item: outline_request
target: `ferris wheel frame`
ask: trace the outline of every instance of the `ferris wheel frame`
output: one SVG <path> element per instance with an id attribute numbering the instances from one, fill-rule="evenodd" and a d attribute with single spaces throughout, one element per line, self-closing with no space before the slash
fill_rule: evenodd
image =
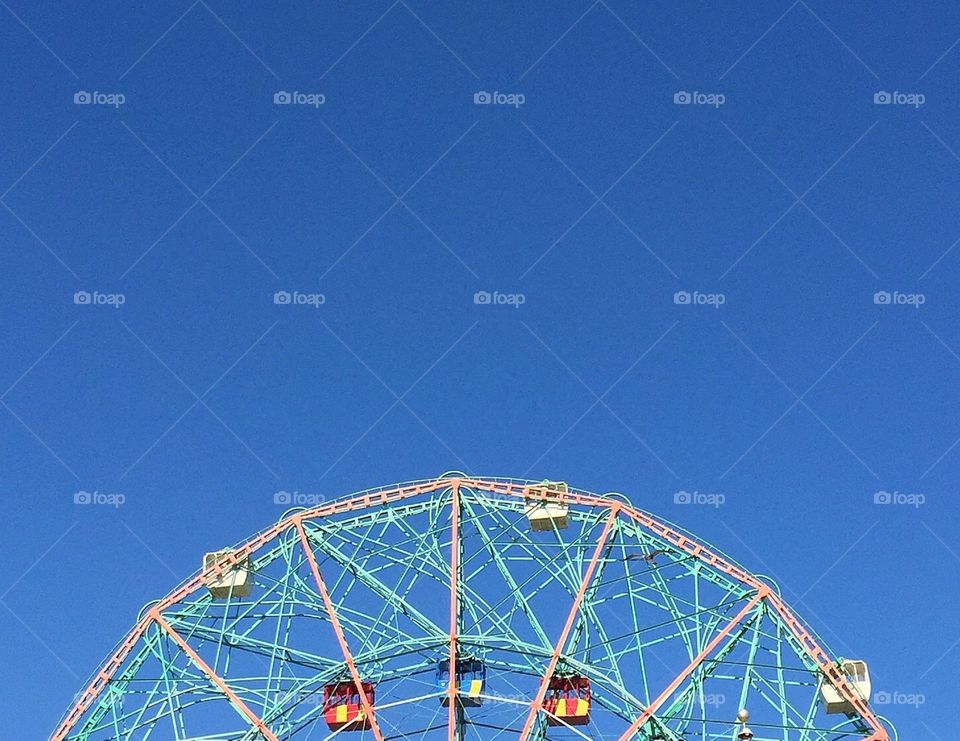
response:
<path id="1" fill-rule="evenodd" d="M 534 697 L 528 701 L 499 697 L 499 701 L 526 705 L 526 715 L 519 738 L 524 741 L 531 736 L 538 718 L 546 711 L 544 704 L 549 684 L 559 664 L 615 522 L 623 517 L 665 544 L 731 579 L 743 588 L 746 601 L 738 612 L 714 631 L 711 638 L 679 673 L 647 704 L 618 739 L 628 741 L 644 726 L 759 604 L 778 616 L 793 643 L 867 729 L 864 741 L 891 741 L 886 729 L 840 667 L 770 585 L 690 535 L 615 497 L 553 487 L 545 483 L 496 478 L 477 478 L 454 473 L 438 478 L 371 490 L 308 509 L 289 512 L 283 519 L 227 552 L 145 610 L 140 619 L 93 676 L 51 736 L 52 741 L 66 741 L 79 722 L 104 693 L 135 647 L 152 629 L 160 632 L 175 644 L 265 740 L 280 741 L 265 719 L 259 716 L 174 627 L 164 613 L 247 561 L 262 547 L 285 533 L 301 544 L 316 589 L 332 627 L 341 656 L 375 741 L 384 741 L 385 736 L 377 720 L 377 711 L 388 707 L 371 702 L 324 575 L 311 546 L 307 524 L 329 517 L 393 506 L 433 493 L 449 490 L 451 510 L 451 543 L 449 565 L 449 627 L 447 650 L 446 723 L 448 741 L 460 738 L 461 706 L 457 681 L 461 553 L 458 545 L 461 537 L 461 491 L 480 492 L 525 503 L 534 498 L 540 502 L 596 508 L 603 513 L 602 528 L 540 679 Z M 553 715 L 566 729 L 584 738 L 591 737 Z"/>

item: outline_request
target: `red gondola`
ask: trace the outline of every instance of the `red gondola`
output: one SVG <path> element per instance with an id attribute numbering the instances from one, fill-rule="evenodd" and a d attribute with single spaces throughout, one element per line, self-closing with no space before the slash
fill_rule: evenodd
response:
<path id="1" fill-rule="evenodd" d="M 371 728 L 370 721 L 364 710 L 360 694 L 353 681 L 344 681 L 324 686 L 323 693 L 323 712 L 324 718 L 330 729 L 334 731 L 342 729 L 346 731 L 368 730 Z M 361 682 L 361 688 L 370 705 L 374 705 L 375 697 L 374 683 L 369 682 Z"/>
<path id="2" fill-rule="evenodd" d="M 543 702 L 543 708 L 548 712 L 547 719 L 548 725 L 553 726 L 568 725 L 575 726 L 588 724 L 591 698 L 590 680 L 585 677 L 575 676 L 555 676 L 550 680 L 547 693 Z"/>

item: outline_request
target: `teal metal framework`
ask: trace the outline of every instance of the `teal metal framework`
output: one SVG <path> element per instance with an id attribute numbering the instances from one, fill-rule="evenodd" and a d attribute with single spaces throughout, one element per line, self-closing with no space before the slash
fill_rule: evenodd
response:
<path id="1" fill-rule="evenodd" d="M 125 739 L 219 740 L 369 738 L 568 738 L 679 741 L 750 738 L 756 741 L 889 741 L 888 732 L 812 633 L 793 615 L 772 587 L 683 531 L 630 506 L 625 500 L 535 482 L 452 475 L 367 491 L 307 510 L 291 510 L 278 523 L 241 544 L 144 611 L 139 621 L 97 672 L 52 736 L 55 741 Z M 591 687 L 588 723 L 574 723 L 543 708 L 553 677 L 585 678 Z M 338 683 L 357 687 L 365 730 L 332 729 L 325 720 L 324 689 Z M 486 677 L 475 701 L 458 700 L 457 659 L 482 661 Z M 251 595 L 216 600 L 207 587 L 240 569 L 252 572 Z M 828 682 L 853 706 L 849 714 L 827 715 L 820 689 Z M 549 503 L 565 511 L 546 528 L 530 528 L 531 508 Z M 447 687 L 436 687 L 437 663 L 448 662 Z M 749 709 L 749 736 L 738 710 Z M 366 682 L 375 686 L 375 697 L 360 690 Z"/>

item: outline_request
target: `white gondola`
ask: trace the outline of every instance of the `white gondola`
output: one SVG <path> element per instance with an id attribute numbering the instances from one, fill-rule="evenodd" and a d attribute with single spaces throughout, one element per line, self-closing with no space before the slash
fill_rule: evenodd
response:
<path id="1" fill-rule="evenodd" d="M 839 669 L 846 677 L 848 682 L 854 690 L 865 702 L 869 702 L 871 693 L 871 682 L 868 668 L 866 662 L 859 660 L 844 660 Z M 846 698 L 842 697 L 838 690 L 828 681 L 824 681 L 821 687 L 821 694 L 826 706 L 826 712 L 831 714 L 854 713 L 855 709 L 852 704 Z"/>
<path id="2" fill-rule="evenodd" d="M 204 582 L 211 595 L 215 599 L 241 598 L 250 596 L 253 584 L 253 576 L 248 558 L 243 558 L 228 570 L 218 576 L 204 573 Z M 231 550 L 224 550 L 204 554 L 203 568 L 205 572 L 219 562 L 232 554 Z"/>
<path id="3" fill-rule="evenodd" d="M 537 498 L 536 489 L 564 494 L 568 493 L 568 485 L 563 482 L 556 482 L 544 481 L 542 484 L 528 488 L 525 509 L 525 514 L 533 531 L 551 531 L 555 529 L 564 529 L 568 527 L 568 508 L 566 504 L 560 502 Z"/>

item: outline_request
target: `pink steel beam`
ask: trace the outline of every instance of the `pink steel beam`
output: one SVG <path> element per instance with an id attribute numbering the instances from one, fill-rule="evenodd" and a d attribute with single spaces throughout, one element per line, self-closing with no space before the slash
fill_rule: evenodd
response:
<path id="1" fill-rule="evenodd" d="M 370 720 L 372 733 L 377 741 L 383 741 L 383 737 L 376 719 L 373 707 L 362 686 L 362 680 L 357 669 L 356 665 L 327 589 L 301 521 L 297 518 L 295 525 L 321 598 L 324 604 L 342 653 L 361 701 L 365 714 Z"/>
<path id="2" fill-rule="evenodd" d="M 642 713 L 619 739 L 619 741 L 626 741 L 648 720 L 655 714 L 660 707 L 714 650 L 719 644 L 761 600 L 768 588 L 764 587 L 762 592 L 757 592 L 754 596 L 722 630 L 717 633 L 714 637 L 683 671 L 676 676 L 671 682 L 649 706 Z"/>
<path id="3" fill-rule="evenodd" d="M 225 682 L 196 652 L 161 616 L 156 609 L 151 612 L 152 618 L 177 644 L 180 648 L 207 676 L 224 694 L 242 715 L 246 717 L 253 726 L 257 728 L 263 737 L 269 741 L 279 741 L 278 737 L 273 734 L 260 717 L 255 714 Z"/>
<path id="4" fill-rule="evenodd" d="M 549 683 L 578 614 L 580 606 L 588 588 L 616 517 L 621 508 L 620 504 L 615 502 L 611 505 L 607 502 L 610 512 L 597 543 L 591 559 L 581 580 L 580 587 L 569 612 L 565 625 L 554 647 L 553 653 L 542 678 L 535 698 L 530 704 L 530 709 L 525 723 L 520 735 L 520 741 L 525 741 L 531 730 L 541 707 L 548 688 Z"/>
<path id="5" fill-rule="evenodd" d="M 456 681 L 456 661 L 459 606 L 458 583 L 460 540 L 460 519 L 459 480 L 452 485 L 452 518 L 451 541 L 450 574 L 450 620 L 449 643 L 449 679 L 447 691 L 449 702 L 447 728 L 449 741 L 454 741 L 456 734 L 456 703 L 458 689 Z"/>

